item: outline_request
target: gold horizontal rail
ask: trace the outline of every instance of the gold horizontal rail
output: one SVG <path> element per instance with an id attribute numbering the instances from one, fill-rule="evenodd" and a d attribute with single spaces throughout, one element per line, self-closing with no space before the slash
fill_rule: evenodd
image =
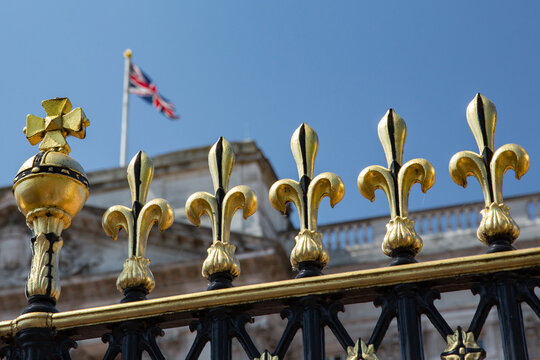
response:
<path id="1" fill-rule="evenodd" d="M 129 303 L 110 305 L 56 313 L 29 313 L 12 320 L 0 322 L 0 337 L 5 339 L 16 335 L 19 331 L 34 327 L 48 327 L 71 334 L 78 339 L 94 337 L 95 331 L 86 331 L 93 327 L 106 328 L 111 324 L 134 319 L 165 319 L 172 314 L 189 314 L 184 319 L 193 317 L 193 312 L 223 306 L 237 306 L 241 305 L 255 307 L 259 303 L 280 301 L 283 305 L 284 300 L 308 295 L 342 293 L 345 298 L 356 291 L 405 283 L 429 282 L 450 284 L 461 283 L 468 277 L 497 272 L 540 267 L 540 248 L 528 249 L 464 257 L 397 266 L 349 272 L 251 285 L 225 289 L 172 296 Z M 176 324 L 180 323 L 181 316 L 177 316 Z"/>

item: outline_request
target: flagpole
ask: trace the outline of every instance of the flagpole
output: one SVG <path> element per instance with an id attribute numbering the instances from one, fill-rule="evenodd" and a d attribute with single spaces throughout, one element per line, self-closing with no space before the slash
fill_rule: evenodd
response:
<path id="1" fill-rule="evenodd" d="M 132 51 L 128 48 L 124 53 L 125 60 L 125 64 L 123 94 L 122 120 L 121 135 L 120 162 L 120 167 L 124 167 L 126 163 L 127 149 L 127 142 L 128 120 L 129 94 L 129 78 L 131 61 Z"/>

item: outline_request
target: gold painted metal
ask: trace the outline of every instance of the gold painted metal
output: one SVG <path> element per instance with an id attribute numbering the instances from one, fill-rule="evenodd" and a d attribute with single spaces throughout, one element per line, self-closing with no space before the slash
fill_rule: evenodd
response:
<path id="1" fill-rule="evenodd" d="M 31 267 L 27 280 L 26 287 L 27 296 L 40 295 L 49 295 L 58 300 L 61 288 L 57 269 L 58 265 L 60 251 L 63 245 L 63 241 L 60 236 L 59 241 L 53 242 L 49 241 L 44 233 L 41 233 L 36 236 L 32 246 L 33 252 Z M 49 276 L 45 276 L 51 264 Z"/>
<path id="2" fill-rule="evenodd" d="M 358 186 L 361 194 L 372 202 L 375 198 L 375 190 L 382 189 L 387 196 L 391 215 L 391 221 L 386 225 L 387 229 L 382 245 L 382 251 L 390 257 L 394 250 L 402 248 L 412 249 L 415 255 L 419 253 L 423 245 L 422 239 L 414 228 L 414 221 L 408 218 L 408 201 L 410 190 L 413 184 L 420 183 L 421 189 L 424 193 L 433 186 L 435 179 L 435 171 L 430 162 L 424 159 L 414 159 L 403 164 L 403 152 L 406 135 L 406 122 L 390 108 L 378 124 L 378 134 L 386 156 L 388 168 L 376 165 L 366 167 L 358 176 Z"/>
<path id="3" fill-rule="evenodd" d="M 41 141 L 40 148 L 41 152 L 24 163 L 19 170 L 18 175 L 14 181 L 13 192 L 20 210 L 26 216 L 28 226 L 32 228 L 35 234 L 52 232 L 59 235 L 63 229 L 69 227 L 72 217 L 79 212 L 88 197 L 88 185 L 84 171 L 78 162 L 69 156 L 70 149 L 64 138 L 69 135 L 82 139 L 86 136 L 85 128 L 90 124 L 81 108 L 73 109 L 68 98 L 56 98 L 43 101 L 42 105 L 46 112 L 47 117 L 43 119 L 33 115 L 27 115 L 27 122 L 24 132 L 29 142 L 34 146 Z M 53 173 L 49 169 L 59 169 Z"/>
<path id="4" fill-rule="evenodd" d="M 347 349 L 347 360 L 379 360 L 375 353 L 374 344 L 367 345 L 362 339 L 358 339 L 354 346 L 349 346 Z"/>
<path id="5" fill-rule="evenodd" d="M 10 322 L 11 333 L 15 335 L 20 331 L 24 329 L 31 328 L 53 328 L 52 313 L 40 312 L 35 312 L 22 315 Z"/>
<path id="6" fill-rule="evenodd" d="M 69 146 L 64 138 L 69 135 L 82 139 L 84 139 L 86 133 L 85 128 L 89 126 L 89 122 L 84 113 L 80 107 L 72 110 L 72 105 L 68 98 L 56 98 L 43 101 L 42 105 L 45 110 L 47 115 L 44 119 L 33 115 L 28 115 L 26 126 L 23 131 L 31 144 L 35 145 L 41 141 L 39 148 L 41 151 L 52 150 L 69 154 L 70 150 Z"/>
<path id="7" fill-rule="evenodd" d="M 479 154 L 471 151 L 462 151 L 454 155 L 450 161 L 449 168 L 450 174 L 455 183 L 463 187 L 467 187 L 467 176 L 475 176 L 482 187 L 486 207 L 481 211 L 482 220 L 477 232 L 478 239 L 488 245 L 488 239 L 494 236 L 501 236 L 510 238 L 512 243 L 519 235 L 519 227 L 510 215 L 508 206 L 504 206 L 502 192 L 503 177 L 507 170 L 513 169 L 518 180 L 529 170 L 529 157 L 527 153 L 521 146 L 514 144 L 506 144 L 494 151 L 494 136 L 497 117 L 495 105 L 488 99 L 481 94 L 477 94 L 467 107 L 467 120 L 479 148 Z"/>
<path id="8" fill-rule="evenodd" d="M 0 322 L 0 338 L 14 336 L 21 330 L 40 325 L 55 328 L 59 331 L 67 330 L 82 329 L 101 324 L 110 324 L 133 319 L 149 318 L 174 313 L 192 312 L 222 306 L 253 305 L 262 301 L 302 297 L 307 295 L 324 294 L 389 286 L 404 283 L 412 283 L 424 281 L 435 281 L 471 275 L 476 275 L 531 268 L 538 268 L 540 263 L 540 248 L 534 248 L 507 252 L 501 252 L 411 264 L 402 266 L 387 267 L 273 282 L 209 291 L 151 299 L 145 301 L 103 306 L 51 314 L 53 320 L 43 323 L 43 313 L 29 313 L 12 320 Z M 79 335 L 84 333 L 78 330 Z"/>
<path id="9" fill-rule="evenodd" d="M 106 234 L 116 240 L 120 229 L 124 229 L 127 234 L 129 256 L 124 263 L 123 270 L 117 279 L 117 289 L 122 292 L 128 287 L 141 287 L 150 292 L 155 288 L 154 278 L 149 268 L 150 260 L 145 257 L 148 236 L 153 225 L 157 224 L 160 231 L 164 231 L 174 223 L 174 213 L 168 202 L 163 199 L 156 199 L 146 202 L 149 189 L 153 176 L 153 164 L 151 158 L 143 151 L 139 151 L 130 162 L 127 169 L 127 176 L 132 198 L 132 208 L 120 205 L 115 205 L 111 207 L 104 213 L 102 221 L 103 228 Z"/>
<path id="10" fill-rule="evenodd" d="M 297 269 L 299 262 L 314 261 L 318 262 L 324 267 L 328 264 L 329 258 L 322 241 L 323 234 L 317 232 L 317 220 L 319 204 L 324 197 L 329 197 L 332 208 L 343 199 L 344 193 L 344 185 L 340 177 L 333 173 L 328 172 L 322 173 L 314 177 L 314 164 L 318 149 L 318 137 L 316 133 L 311 127 L 304 123 L 294 132 L 291 138 L 291 149 L 298 169 L 299 181 L 288 179 L 279 180 L 273 184 L 269 192 L 269 199 L 275 209 L 285 214 L 287 210 L 287 203 L 291 202 L 296 206 L 299 216 L 300 230 L 295 239 L 296 244 L 292 251 L 290 259 L 293 269 Z"/>
<path id="11" fill-rule="evenodd" d="M 252 360 L 279 360 L 278 356 L 272 356 L 270 352 L 266 350 L 262 353 L 260 358 L 255 358 Z"/>
<path id="12" fill-rule="evenodd" d="M 441 355 L 441 360 L 481 360 L 486 358 L 486 352 L 478 345 L 472 332 L 467 332 L 458 327 L 454 334 L 447 336 L 447 345 L 444 351 Z"/>
<path id="13" fill-rule="evenodd" d="M 62 231 L 70 226 L 72 218 L 80 211 L 88 197 L 88 181 L 80 164 L 69 156 L 70 149 L 64 138 L 70 135 L 82 139 L 86 136 L 85 128 L 90 124 L 81 108 L 73 109 L 68 98 L 57 98 L 43 101 L 42 105 L 47 115 L 44 119 L 28 114 L 24 131 L 30 144 L 35 145 L 41 141 L 39 148 L 41 152 L 27 160 L 20 168 L 14 180 L 13 193 L 20 211 L 25 215 L 27 224 L 33 231 L 35 238 L 32 244 L 33 253 L 31 268 L 28 278 L 26 289 L 27 296 L 46 295 L 58 299 L 60 292 L 60 285 L 57 271 L 59 254 L 63 244 L 61 236 Z M 48 238 L 46 234 L 54 234 L 58 239 Z"/>
<path id="14" fill-rule="evenodd" d="M 204 213 L 209 216 L 213 232 L 213 244 L 207 249 L 208 254 L 203 264 L 202 274 L 207 280 L 213 273 L 228 272 L 235 278 L 240 275 L 240 265 L 235 256 L 236 247 L 229 243 L 231 222 L 234 214 L 238 209 L 242 209 L 244 220 L 252 215 L 257 210 L 257 199 L 252 189 L 245 185 L 239 185 L 228 189 L 231 172 L 234 165 L 235 157 L 232 147 L 226 139 L 220 137 L 210 150 L 208 157 L 209 168 L 213 183 L 215 195 L 205 192 L 198 192 L 191 195 L 186 202 L 185 209 L 188 218 L 195 226 L 200 226 L 201 217 Z"/>

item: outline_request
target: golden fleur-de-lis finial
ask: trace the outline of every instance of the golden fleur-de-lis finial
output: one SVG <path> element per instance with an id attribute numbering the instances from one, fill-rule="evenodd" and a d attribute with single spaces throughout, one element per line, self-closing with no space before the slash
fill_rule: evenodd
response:
<path id="1" fill-rule="evenodd" d="M 425 192 L 434 185 L 435 175 L 433 166 L 426 159 L 414 159 L 403 164 L 403 152 L 406 135 L 406 122 L 390 108 L 378 124 L 378 134 L 387 159 L 388 168 L 376 165 L 366 167 L 359 175 L 358 182 L 360 193 L 369 200 L 374 201 L 376 189 L 382 189 L 387 195 L 390 207 L 391 219 L 387 226 L 387 231 L 382 244 L 382 249 L 385 254 L 394 258 L 392 265 L 415 262 L 414 257 L 422 248 L 422 240 L 414 228 L 414 221 L 408 218 L 408 198 L 412 184 L 421 183 L 421 191 Z"/>
<path id="2" fill-rule="evenodd" d="M 47 115 L 44 119 L 34 115 L 28 115 L 26 121 L 26 126 L 23 130 L 29 142 L 34 145 L 40 142 L 39 150 L 44 151 L 52 149 L 70 154 L 70 148 L 65 139 L 69 135 L 82 139 L 86 136 L 86 132 L 85 128 L 89 126 L 89 121 L 80 107 L 72 110 L 72 105 L 68 98 L 57 98 L 53 99 L 45 100 L 41 103 Z"/>
<path id="3" fill-rule="evenodd" d="M 287 210 L 287 203 L 292 202 L 298 210 L 300 225 L 300 232 L 295 238 L 296 243 L 290 258 L 293 268 L 301 270 L 300 277 L 302 274 L 301 263 L 315 265 L 315 269 L 310 270 L 310 275 L 314 275 L 312 271 L 318 273 L 327 265 L 329 258 L 322 242 L 323 234 L 317 232 L 317 220 L 319 204 L 324 197 L 329 196 L 330 204 L 333 208 L 344 196 L 344 184 L 337 174 L 327 172 L 314 176 L 314 165 L 318 147 L 318 138 L 316 133 L 311 127 L 304 123 L 294 132 L 291 138 L 291 149 L 298 169 L 299 181 L 288 179 L 279 180 L 273 184 L 268 195 L 274 208 L 285 214 Z"/>
<path id="4" fill-rule="evenodd" d="M 121 291 L 131 288 L 142 288 L 148 293 L 152 291 L 155 285 L 153 276 L 149 268 L 150 260 L 145 255 L 149 233 L 153 225 L 157 223 L 160 232 L 168 228 L 174 223 L 174 213 L 167 201 L 163 199 L 154 199 L 148 202 L 146 200 L 153 175 L 153 164 L 151 159 L 144 151 L 139 151 L 130 162 L 127 169 L 127 176 L 132 198 L 132 208 L 120 205 L 115 205 L 109 208 L 103 215 L 102 223 L 105 233 L 116 241 L 119 229 L 125 229 L 128 239 L 128 250 L 129 256 L 124 263 L 123 270 L 117 280 L 117 287 Z"/>
<path id="5" fill-rule="evenodd" d="M 513 169 L 518 180 L 529 170 L 529 157 L 527 153 L 521 146 L 514 144 L 506 144 L 494 151 L 494 136 L 497 118 L 495 105 L 488 99 L 481 94 L 477 94 L 467 107 L 467 120 L 478 145 L 479 153 L 475 153 L 471 151 L 462 151 L 454 155 L 450 161 L 449 168 L 450 174 L 455 183 L 463 187 L 467 187 L 467 177 L 472 175 L 478 179 L 483 191 L 485 202 L 485 209 L 481 210 L 482 220 L 477 231 L 478 238 L 484 243 L 491 246 L 489 252 L 514 249 L 511 244 L 519 235 L 519 227 L 509 214 L 509 208 L 503 204 L 502 188 L 503 178 L 507 170 Z"/>
<path id="6" fill-rule="evenodd" d="M 186 202 L 185 208 L 188 219 L 195 225 L 199 227 L 202 214 L 208 215 L 211 221 L 213 233 L 213 242 L 207 251 L 208 255 L 203 264 L 202 272 L 203 276 L 212 282 L 209 289 L 232 286 L 230 281 L 222 282 L 218 279 L 214 279 L 213 275 L 220 274 L 232 279 L 237 277 L 240 273 L 240 266 L 234 254 L 236 247 L 229 243 L 231 221 L 235 212 L 239 209 L 243 209 L 243 216 L 245 220 L 257 210 L 257 199 L 253 191 L 247 185 L 238 185 L 228 190 L 229 181 L 235 159 L 233 150 L 229 142 L 221 136 L 210 150 L 208 157 L 209 168 L 214 186 L 215 195 L 205 192 L 198 192 L 191 195 Z"/>

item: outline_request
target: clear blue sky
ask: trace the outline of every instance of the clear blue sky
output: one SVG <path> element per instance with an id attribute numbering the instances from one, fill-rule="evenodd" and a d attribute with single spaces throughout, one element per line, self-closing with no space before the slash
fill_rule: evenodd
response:
<path id="1" fill-rule="evenodd" d="M 152 155 L 213 143 L 221 134 L 231 141 L 253 138 L 268 157 L 280 178 L 298 177 L 289 146 L 290 135 L 301 122 L 306 122 L 317 131 L 321 142 L 315 172 L 332 171 L 341 176 L 346 186 L 346 198 L 331 211 L 326 200 L 321 209 L 320 223 L 326 223 L 388 213 L 386 196 L 379 191 L 374 205 L 360 195 L 355 182 L 360 170 L 371 164 L 387 165 L 377 135 L 377 123 L 390 106 L 407 121 L 408 133 L 404 158 L 425 157 L 433 163 L 438 176 L 434 187 L 424 196 L 416 184 L 409 203 L 412 210 L 483 199 L 479 186 L 472 178 L 466 191 L 453 183 L 448 175 L 448 161 L 453 154 L 462 150 L 478 151 L 465 119 L 465 107 L 479 90 L 497 105 L 499 117 L 495 141 L 497 146 L 512 142 L 522 145 L 531 155 L 531 170 L 519 183 L 508 173 L 504 187 L 506 196 L 540 191 L 538 103 L 540 98 L 540 3 L 531 1 L 517 3 L 496 1 L 383 1 L 379 2 L 341 1 L 230 1 L 226 2 L 76 1 L 50 2 L 13 1 L 2 4 L 0 27 L 2 80 L 0 86 L 3 124 L 1 150 L 4 155 L 0 184 L 9 185 L 21 164 L 38 150 L 30 146 L 21 131 L 27 114 L 43 115 L 41 100 L 67 95 L 75 107 L 82 106 L 91 122 L 85 141 L 71 138 L 72 154 L 88 171 L 118 166 L 124 48 L 133 48 L 135 62 L 152 77 L 161 92 L 175 103 L 182 120 L 173 123 L 138 98 L 131 96 L 129 158 L 140 148 Z"/>

